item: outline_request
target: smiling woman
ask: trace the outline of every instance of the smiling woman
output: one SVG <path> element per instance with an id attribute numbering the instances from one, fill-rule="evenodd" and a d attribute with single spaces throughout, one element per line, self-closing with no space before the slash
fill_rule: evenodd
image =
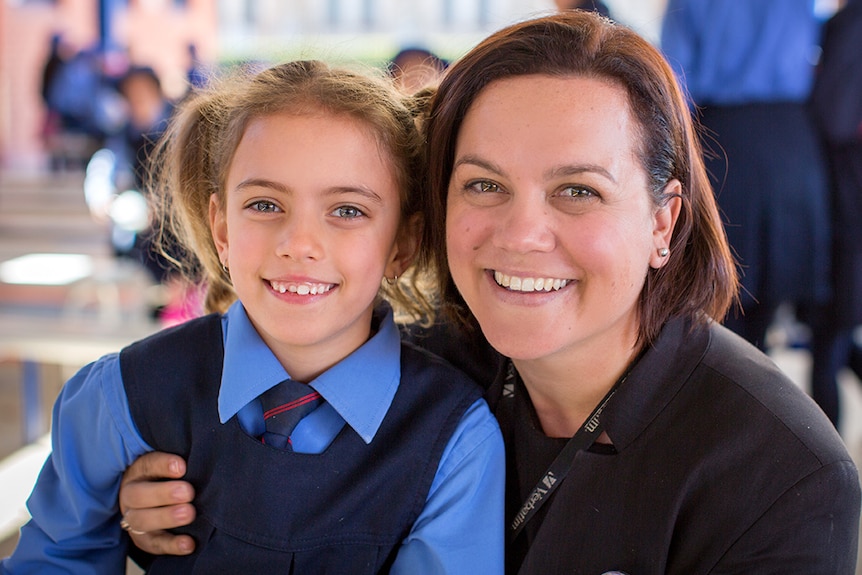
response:
<path id="1" fill-rule="evenodd" d="M 433 330 L 420 342 L 479 372 L 467 338 L 485 339 L 505 358 L 485 368 L 486 396 L 502 426 L 508 449 L 507 572 L 526 574 L 607 572 L 685 574 L 728 572 L 799 573 L 854 573 L 860 503 L 857 471 L 838 436 L 814 403 L 763 354 L 716 323 L 736 297 L 737 279 L 688 108 L 668 63 L 651 44 L 628 29 L 578 11 L 514 24 L 488 38 L 450 67 L 433 100 L 427 122 L 432 200 L 430 223 L 446 221 L 445 235 L 429 224 L 427 245 L 436 250 L 445 309 L 464 329 L 441 337 Z"/>
<path id="2" fill-rule="evenodd" d="M 649 268 L 660 269 L 668 260 L 658 253 L 669 244 L 681 203 L 678 180 L 668 184 L 662 204 L 654 208 L 646 192 L 647 178 L 638 160 L 636 130 L 624 88 L 606 81 L 580 77 L 521 76 L 493 83 L 478 95 L 460 128 L 447 202 L 447 250 L 452 278 L 492 347 L 514 359 L 557 357 L 562 362 L 603 361 L 616 365 L 629 363 L 637 351 L 639 298 Z M 602 381 L 593 396 L 584 397 L 585 413 L 574 414 L 570 428 L 560 430 L 559 436 L 571 436 L 607 389 Z M 546 293 L 546 277 L 552 289 Z"/>

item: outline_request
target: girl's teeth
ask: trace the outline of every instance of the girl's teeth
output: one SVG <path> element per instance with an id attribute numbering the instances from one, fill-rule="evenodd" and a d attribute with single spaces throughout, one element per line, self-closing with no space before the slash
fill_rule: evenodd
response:
<path id="1" fill-rule="evenodd" d="M 273 290 L 283 294 L 288 292 L 300 295 L 316 295 L 326 293 L 333 287 L 332 284 L 311 284 L 305 283 L 299 284 L 291 283 L 287 283 L 272 281 L 271 286 Z"/>

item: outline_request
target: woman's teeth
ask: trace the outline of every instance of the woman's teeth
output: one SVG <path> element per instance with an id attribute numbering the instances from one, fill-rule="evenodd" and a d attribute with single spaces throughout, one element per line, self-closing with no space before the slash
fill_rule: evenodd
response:
<path id="1" fill-rule="evenodd" d="M 547 292 L 559 290 L 567 285 L 571 281 L 567 279 L 551 278 L 542 278 L 510 276 L 499 272 L 494 272 L 494 280 L 500 285 L 512 291 L 531 292 L 538 292 L 542 291 Z"/>

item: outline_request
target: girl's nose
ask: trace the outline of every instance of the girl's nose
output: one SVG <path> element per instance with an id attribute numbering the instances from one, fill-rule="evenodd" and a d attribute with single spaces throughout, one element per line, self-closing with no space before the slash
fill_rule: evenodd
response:
<path id="1" fill-rule="evenodd" d="M 280 240 L 278 244 L 278 255 L 290 258 L 298 261 L 305 260 L 316 260 L 322 258 L 323 252 L 322 232 L 314 217 L 295 214 L 288 221 L 282 230 Z"/>

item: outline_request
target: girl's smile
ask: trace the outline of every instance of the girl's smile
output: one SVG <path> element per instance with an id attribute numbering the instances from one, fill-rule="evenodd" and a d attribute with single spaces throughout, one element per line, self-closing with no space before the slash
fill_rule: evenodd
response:
<path id="1" fill-rule="evenodd" d="M 291 280 L 270 280 L 270 284 L 273 290 L 279 294 L 294 294 L 299 296 L 320 295 L 327 293 L 338 285 L 336 284 L 315 282 L 311 281 Z"/>

